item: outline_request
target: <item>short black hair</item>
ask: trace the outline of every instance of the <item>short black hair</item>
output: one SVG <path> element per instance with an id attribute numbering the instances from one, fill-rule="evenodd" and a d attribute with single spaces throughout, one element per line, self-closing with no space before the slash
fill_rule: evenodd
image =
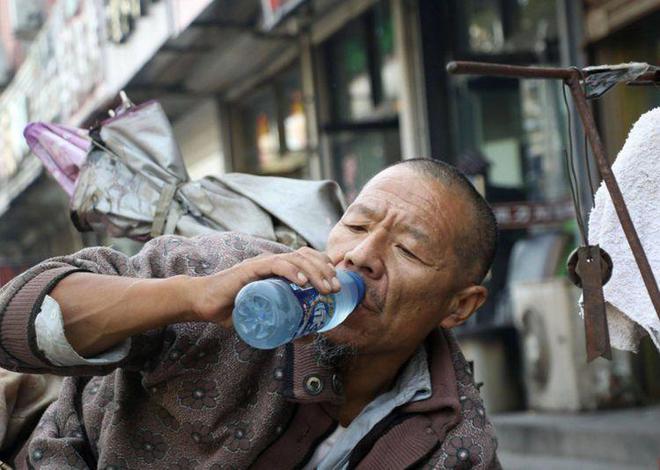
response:
<path id="1" fill-rule="evenodd" d="M 395 162 L 391 167 L 403 165 L 420 175 L 431 178 L 441 183 L 445 188 L 454 191 L 462 197 L 473 210 L 473 216 L 466 226 L 466 232 L 456 240 L 455 252 L 459 263 L 465 270 L 469 281 L 478 284 L 482 283 L 492 265 L 497 247 L 498 231 L 495 215 L 486 200 L 475 188 L 465 175 L 455 167 L 445 162 L 436 159 L 417 158 Z"/>

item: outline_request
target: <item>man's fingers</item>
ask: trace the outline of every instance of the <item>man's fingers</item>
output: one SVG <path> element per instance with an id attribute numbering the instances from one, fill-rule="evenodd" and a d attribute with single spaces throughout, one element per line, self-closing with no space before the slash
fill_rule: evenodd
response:
<path id="1" fill-rule="evenodd" d="M 310 284 L 323 294 L 328 294 L 339 291 L 341 287 L 336 277 L 336 271 L 328 256 L 311 248 L 304 248 L 289 253 L 256 257 L 249 261 L 245 262 L 250 268 L 246 283 L 261 278 L 280 276 L 302 287 Z"/>
<path id="2" fill-rule="evenodd" d="M 326 254 L 317 251 L 310 248 L 302 248 L 295 253 L 304 260 L 305 266 L 309 266 L 309 269 L 314 270 L 311 274 L 313 280 L 318 280 L 327 291 L 326 293 L 339 291 L 340 287 L 338 279 L 336 279 L 336 271 L 329 258 Z"/>
<path id="3" fill-rule="evenodd" d="M 307 258 L 316 262 L 322 271 L 327 275 L 335 276 L 335 268 L 330 258 L 326 253 L 320 252 L 308 247 L 304 247 L 296 251 Z"/>
<path id="4" fill-rule="evenodd" d="M 333 291 L 332 278 L 334 274 L 327 276 L 322 272 L 331 273 L 330 267 L 326 267 L 322 261 L 311 259 L 297 252 L 293 252 L 262 259 L 258 262 L 259 266 L 256 274 L 260 277 L 280 276 L 301 287 L 310 284 L 323 294 L 328 294 Z"/>
<path id="5" fill-rule="evenodd" d="M 309 263 L 303 263 L 295 257 L 288 256 L 286 257 L 278 257 L 273 259 L 267 260 L 268 264 L 266 268 L 272 275 L 282 277 L 295 284 L 301 287 L 311 284 L 319 290 L 324 287 L 322 282 L 319 282 L 318 276 L 313 274 L 314 270 L 310 268 Z"/>

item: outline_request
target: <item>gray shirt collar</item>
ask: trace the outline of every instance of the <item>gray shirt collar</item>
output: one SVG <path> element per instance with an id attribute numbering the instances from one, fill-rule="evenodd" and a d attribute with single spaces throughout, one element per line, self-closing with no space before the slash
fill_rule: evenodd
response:
<path id="1" fill-rule="evenodd" d="M 431 379 L 428 364 L 427 354 L 424 345 L 420 345 L 416 352 L 399 375 L 393 387 L 377 397 L 363 409 L 361 413 L 354 419 L 330 451 L 320 463 L 317 468 L 321 470 L 333 470 L 346 468 L 351 451 L 358 443 L 376 424 L 387 416 L 396 408 L 408 403 L 428 399 L 432 394 Z"/>

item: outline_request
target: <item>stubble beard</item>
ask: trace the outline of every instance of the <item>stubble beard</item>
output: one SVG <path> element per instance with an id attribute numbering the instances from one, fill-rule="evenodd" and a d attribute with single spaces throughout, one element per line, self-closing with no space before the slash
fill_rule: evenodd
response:
<path id="1" fill-rule="evenodd" d="M 342 371 L 347 370 L 352 360 L 359 354 L 356 346 L 351 344 L 337 344 L 332 342 L 325 336 L 320 334 L 316 334 L 313 341 L 316 360 L 318 365 L 325 368 L 336 369 Z"/>

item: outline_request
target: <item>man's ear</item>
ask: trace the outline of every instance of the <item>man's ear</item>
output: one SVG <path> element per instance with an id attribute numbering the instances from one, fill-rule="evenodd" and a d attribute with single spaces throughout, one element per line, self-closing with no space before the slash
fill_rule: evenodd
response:
<path id="1" fill-rule="evenodd" d="M 485 302 L 489 291 L 482 285 L 474 285 L 463 289 L 454 295 L 450 303 L 448 311 L 448 315 L 444 317 L 440 323 L 440 327 L 446 329 L 450 329 L 463 323 Z"/>

